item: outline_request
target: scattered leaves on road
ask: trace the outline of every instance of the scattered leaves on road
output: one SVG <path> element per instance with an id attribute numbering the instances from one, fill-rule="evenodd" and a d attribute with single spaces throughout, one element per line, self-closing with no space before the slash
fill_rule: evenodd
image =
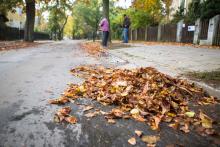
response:
<path id="1" fill-rule="evenodd" d="M 63 122 L 61 121 L 65 121 L 72 124 L 75 124 L 77 121 L 76 117 L 69 115 L 71 111 L 71 109 L 68 105 L 67 107 L 64 107 L 58 110 L 55 115 L 54 117 L 54 121 L 58 123 Z"/>
<path id="2" fill-rule="evenodd" d="M 41 43 L 32 42 L 18 41 L 0 41 L 0 51 L 3 51 L 13 49 L 17 49 L 22 48 L 31 47 L 35 46 L 39 44 L 43 44 Z"/>
<path id="3" fill-rule="evenodd" d="M 106 53 L 106 50 L 101 47 L 100 42 L 85 42 L 87 43 L 82 43 L 81 46 L 81 48 L 85 50 L 85 51 L 91 55 L 92 55 L 96 57 L 102 56 L 101 55 Z"/>

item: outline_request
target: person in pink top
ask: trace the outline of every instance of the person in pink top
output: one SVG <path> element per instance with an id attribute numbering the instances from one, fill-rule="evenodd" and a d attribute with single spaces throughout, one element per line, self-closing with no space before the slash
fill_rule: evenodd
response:
<path id="1" fill-rule="evenodd" d="M 109 34 L 109 23 L 107 19 L 105 18 L 103 18 L 100 23 L 99 26 L 101 29 L 103 33 L 102 36 L 102 46 L 107 47 L 107 45 Z"/>

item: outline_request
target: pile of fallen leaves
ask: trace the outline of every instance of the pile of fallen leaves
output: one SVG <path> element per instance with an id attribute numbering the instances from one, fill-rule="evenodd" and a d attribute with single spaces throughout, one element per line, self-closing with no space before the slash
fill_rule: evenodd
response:
<path id="1" fill-rule="evenodd" d="M 102 45 L 101 47 L 100 42 L 86 42 L 79 45 L 81 45 L 81 49 L 82 47 L 85 51 L 94 56 L 100 56 L 106 52 L 104 48 L 102 48 Z"/>
<path id="2" fill-rule="evenodd" d="M 31 47 L 36 45 L 40 43 L 27 42 L 21 41 L 2 41 L 4 42 L 0 42 L 0 51 L 14 49 L 22 48 Z"/>
<path id="3" fill-rule="evenodd" d="M 200 134 L 206 135 L 215 133 L 213 126 L 213 120 L 203 112 L 201 110 L 197 112 L 190 110 L 189 103 L 194 103 L 198 105 L 205 105 L 216 104 L 218 103 L 217 98 L 208 95 L 203 89 L 198 87 L 192 83 L 189 83 L 185 80 L 173 78 L 157 71 L 156 69 L 149 67 L 130 70 L 126 69 L 116 69 L 92 66 L 82 66 L 71 70 L 73 75 L 82 77 L 86 80 L 80 85 L 74 84 L 70 84 L 70 86 L 65 92 L 63 96 L 58 99 L 50 100 L 50 103 L 55 104 L 64 104 L 70 101 L 72 101 L 78 98 L 90 98 L 97 101 L 103 105 L 113 105 L 118 106 L 109 112 L 98 111 L 92 112 L 86 114 L 87 117 L 93 117 L 99 114 L 103 114 L 108 123 L 116 123 L 116 119 L 131 119 L 148 124 L 153 130 L 158 130 L 160 122 L 167 122 L 169 126 L 175 129 L 178 129 L 186 133 L 193 129 L 200 131 Z M 59 122 L 66 119 L 61 115 Z M 56 114 L 60 117 L 59 113 Z M 91 107 L 87 109 L 93 109 Z"/>

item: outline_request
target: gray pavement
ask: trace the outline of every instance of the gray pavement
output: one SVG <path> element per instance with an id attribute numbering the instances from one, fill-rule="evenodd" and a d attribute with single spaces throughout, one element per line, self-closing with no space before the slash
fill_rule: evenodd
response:
<path id="1" fill-rule="evenodd" d="M 104 147 L 116 146 L 123 147 L 131 146 L 126 142 L 130 137 L 134 136 L 134 129 L 142 130 L 147 135 L 160 135 L 160 140 L 156 146 L 164 146 L 172 144 L 189 146 L 215 146 L 212 141 L 216 138 L 210 137 L 202 137 L 193 131 L 187 134 L 171 129 L 164 123 L 161 123 L 161 132 L 153 131 L 146 125 L 132 120 L 118 120 L 116 125 L 108 124 L 102 116 L 89 119 L 83 116 L 82 106 L 74 104 L 69 104 L 73 110 L 71 114 L 75 115 L 78 119 L 78 123 L 74 125 L 66 124 L 57 124 L 53 122 L 54 111 L 62 107 L 55 105 L 49 105 L 47 101 L 52 98 L 57 98 L 67 87 L 67 83 L 72 82 L 79 83 L 83 80 L 72 76 L 68 71 L 72 68 L 80 65 L 89 64 L 101 64 L 109 66 L 115 66 L 123 68 L 130 68 L 140 66 L 155 66 L 160 70 L 175 75 L 182 71 L 180 69 L 193 70 L 196 65 L 195 70 L 212 70 L 220 67 L 219 50 L 202 49 L 198 49 L 183 47 L 153 46 L 143 47 L 141 44 L 131 48 L 111 50 L 109 55 L 98 58 L 94 58 L 83 51 L 78 45 L 79 41 L 64 41 L 60 42 L 54 42 L 37 46 L 37 47 L 6 51 L 0 52 L 0 147 L 26 147 L 33 146 L 40 147 L 44 146 L 62 147 L 66 146 L 71 147 L 79 146 Z M 92 100 L 82 98 L 77 100 L 77 103 L 91 104 L 96 106 L 103 110 L 107 110 L 111 107 L 104 108 Z M 217 106 L 206 108 L 207 109 L 212 109 L 211 117 L 220 121 L 220 114 L 215 112 L 220 112 L 220 108 L 218 104 Z M 137 146 L 147 146 L 138 139 L 137 138 Z"/>
<path id="2" fill-rule="evenodd" d="M 140 67 L 151 66 L 156 68 L 161 71 L 174 76 L 184 72 L 191 71 L 211 71 L 216 69 L 220 69 L 220 49 L 197 48 L 196 48 L 189 46 L 185 46 L 163 45 L 148 45 L 136 44 L 132 44 L 133 47 L 128 48 L 124 49 L 125 48 L 112 50 L 109 52 L 124 59 L 125 60 L 129 61 L 129 63 L 136 67 Z"/>

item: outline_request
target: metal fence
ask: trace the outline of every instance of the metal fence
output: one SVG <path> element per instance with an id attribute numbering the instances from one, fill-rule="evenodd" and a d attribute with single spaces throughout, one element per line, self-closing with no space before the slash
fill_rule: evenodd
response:
<path id="1" fill-rule="evenodd" d="M 0 40 L 17 40 L 24 39 L 24 30 L 19 30 L 18 28 L 4 27 L 0 27 Z M 50 38 L 49 34 L 41 32 L 34 32 L 34 39 L 37 40 L 49 40 Z"/>

